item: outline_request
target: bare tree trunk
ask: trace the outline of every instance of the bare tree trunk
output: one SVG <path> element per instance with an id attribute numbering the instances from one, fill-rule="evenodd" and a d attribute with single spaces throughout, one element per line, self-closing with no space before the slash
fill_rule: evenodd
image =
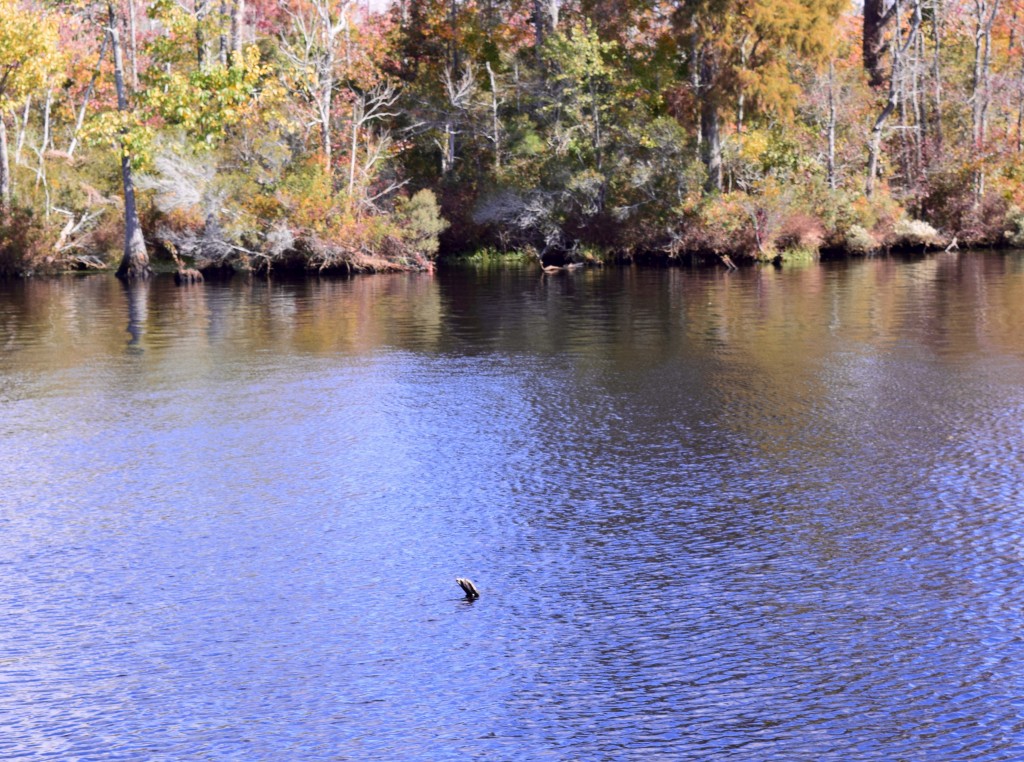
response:
<path id="1" fill-rule="evenodd" d="M 48 149 L 51 138 L 50 133 L 52 98 L 52 88 L 48 88 L 47 91 L 43 114 L 43 131 L 40 149 L 42 153 Z"/>
<path id="2" fill-rule="evenodd" d="M 450 0 L 449 21 L 450 38 L 449 43 L 449 59 L 452 72 L 458 72 L 460 61 L 458 42 L 457 11 L 457 0 Z"/>
<path id="3" fill-rule="evenodd" d="M 943 139 L 943 99 L 941 65 L 942 35 L 941 19 L 943 11 L 941 0 L 934 0 L 934 5 L 932 17 L 933 53 L 932 71 L 934 92 L 933 112 L 934 116 L 934 132 L 936 149 L 941 150 Z"/>
<path id="4" fill-rule="evenodd" d="M 52 88 L 48 88 L 47 91 L 43 114 L 43 132 L 39 149 L 37 152 L 38 162 L 36 173 L 36 187 L 42 184 L 44 188 L 46 197 L 45 214 L 48 219 L 50 211 L 50 200 L 46 176 L 45 155 L 50 138 L 50 120 L 52 100 Z"/>
<path id="5" fill-rule="evenodd" d="M 697 35 L 693 33 L 690 40 L 690 59 L 693 63 L 690 68 L 691 86 L 694 98 L 694 108 L 693 117 L 696 133 L 696 158 L 701 160 L 703 138 L 700 113 L 700 96 L 702 83 L 701 78 L 701 67 L 696 63 L 700 60 L 699 49 L 699 41 Z"/>
<path id="6" fill-rule="evenodd" d="M 905 189 L 909 189 L 911 185 L 911 162 L 910 157 L 909 132 L 910 128 L 907 105 L 908 97 L 906 90 L 905 77 L 901 76 L 899 80 L 899 96 L 897 100 L 897 109 L 899 117 L 900 167 Z"/>
<path id="7" fill-rule="evenodd" d="M 32 99 L 30 95 L 26 99 L 25 105 L 20 125 L 18 129 L 17 144 L 15 152 L 15 164 L 21 165 L 21 155 L 25 140 L 30 113 Z"/>
<path id="8" fill-rule="evenodd" d="M 351 130 L 349 179 L 348 192 L 349 205 L 352 205 L 354 190 L 357 152 L 358 150 L 358 132 L 365 106 L 362 100 L 365 96 L 357 95 L 353 103 L 353 108 Z"/>
<path id="9" fill-rule="evenodd" d="M 920 0 L 915 0 L 913 17 L 905 41 L 901 39 L 901 33 L 898 21 L 896 32 L 890 44 L 892 61 L 887 100 L 874 123 L 869 137 L 867 175 L 865 183 L 865 194 L 869 199 L 873 194 L 875 181 L 877 175 L 883 129 L 887 120 L 899 105 L 901 90 L 900 80 L 903 74 L 903 59 L 907 51 L 914 44 L 921 21 Z M 899 19 L 901 11 L 901 2 L 897 0 L 895 7 L 895 17 Z"/>
<path id="10" fill-rule="evenodd" d="M 835 191 L 837 184 L 835 158 L 836 118 L 835 95 L 835 73 L 834 62 L 830 60 L 828 78 L 828 114 L 827 137 L 827 176 L 829 188 Z"/>
<path id="11" fill-rule="evenodd" d="M 988 106 L 990 101 L 991 37 L 991 32 L 1000 4 L 1000 0 L 995 0 L 989 5 L 988 0 L 975 0 L 975 44 L 972 82 L 973 122 L 973 134 L 976 149 L 982 148 L 986 135 Z"/>
<path id="12" fill-rule="evenodd" d="M 885 79 L 881 61 L 886 45 L 885 40 L 886 29 L 894 16 L 895 5 L 886 10 L 887 0 L 864 0 L 863 9 L 863 26 L 862 53 L 863 67 L 868 75 L 869 85 L 874 88 L 881 87 L 884 83 Z"/>
<path id="13" fill-rule="evenodd" d="M 1012 6 L 1012 14 L 1010 17 L 1010 43 L 1007 47 L 1007 52 L 1006 56 L 1008 65 L 1013 64 L 1014 59 L 1014 54 L 1017 50 L 1017 10 L 1016 6 Z M 1005 132 L 1004 138 L 1009 144 L 1014 132 L 1014 127 L 1010 117 L 1010 112 L 1011 108 L 1010 101 L 1011 97 L 1008 92 L 1006 112 L 1006 124 L 1004 128 Z M 1019 83 L 1015 80 L 1015 84 L 1019 87 Z M 1009 65 L 1007 70 L 1009 73 Z"/>
<path id="14" fill-rule="evenodd" d="M 492 97 L 491 101 L 492 119 L 492 140 L 494 147 L 494 167 L 495 171 L 500 170 L 501 166 L 500 135 L 499 106 L 497 85 L 495 75 L 489 61 L 485 61 L 485 67 L 489 76 Z"/>
<path id="15" fill-rule="evenodd" d="M 200 69 L 204 69 L 206 62 L 206 45 L 204 23 L 207 12 L 207 2 L 210 0 L 195 0 L 194 11 L 196 22 L 195 35 L 197 58 L 197 63 Z"/>
<path id="16" fill-rule="evenodd" d="M 231 49 L 233 54 L 236 54 L 236 58 L 241 55 L 242 47 L 242 39 L 245 5 L 245 0 L 234 0 L 232 11 L 231 24 Z"/>
<path id="17" fill-rule="evenodd" d="M 552 33 L 557 32 L 559 25 L 561 5 L 561 0 L 548 0 L 547 6 L 548 18 L 548 27 Z"/>
<path id="18" fill-rule="evenodd" d="M 331 113 L 334 82 L 332 73 L 325 70 L 321 84 L 322 93 L 319 105 L 319 112 L 322 143 L 324 154 L 324 162 L 325 170 L 328 176 L 332 176 L 332 148 L 331 125 Z"/>
<path id="19" fill-rule="evenodd" d="M 592 144 L 595 155 L 595 163 L 596 169 L 600 172 L 603 166 L 603 150 L 602 127 L 600 116 L 600 112 L 597 95 L 592 76 L 588 76 L 588 88 L 591 99 L 591 114 L 594 126 L 592 133 Z"/>
<path id="20" fill-rule="evenodd" d="M 535 32 L 535 53 L 539 59 L 543 43 L 544 33 L 541 5 L 541 0 L 533 0 L 534 34 Z"/>
<path id="21" fill-rule="evenodd" d="M 121 156 L 121 170 L 124 194 L 125 238 L 124 254 L 117 272 L 119 278 L 130 281 L 148 278 L 152 273 L 149 263 L 148 255 L 137 214 L 131 165 L 131 159 L 122 147 Z M 128 110 L 123 71 L 123 63 L 115 8 L 112 0 L 108 0 L 109 32 L 114 59 L 114 70 L 119 112 Z"/>
<path id="22" fill-rule="evenodd" d="M 885 123 L 896 107 L 898 97 L 895 88 L 890 87 L 889 97 L 882 111 L 876 119 L 872 128 L 869 139 L 869 147 L 867 173 L 865 188 L 865 195 L 870 199 L 873 194 L 875 181 L 878 171 L 878 162 L 880 151 L 882 133 Z"/>
<path id="23" fill-rule="evenodd" d="M 82 127 L 88 106 L 98 78 L 100 74 L 102 62 L 104 57 L 109 39 L 109 35 L 105 33 L 102 42 L 96 67 L 92 75 L 77 116 L 71 142 L 67 151 L 69 158 L 73 157 L 78 141 L 78 135 Z"/>
<path id="24" fill-rule="evenodd" d="M 138 76 L 137 53 L 137 30 L 135 0 L 128 0 L 130 40 L 129 50 L 132 78 L 132 89 L 137 91 L 139 83 Z"/>
<path id="25" fill-rule="evenodd" d="M 707 169 L 706 191 L 711 192 L 723 190 L 723 171 L 719 124 L 719 117 L 717 105 L 709 98 L 701 101 L 701 130 L 703 138 L 702 151 L 703 160 Z"/>
<path id="26" fill-rule="evenodd" d="M 353 98 L 351 119 L 348 197 L 350 206 L 355 209 L 355 191 L 357 160 L 361 133 L 365 135 L 365 160 L 363 166 L 363 177 L 367 176 L 374 165 L 381 158 L 381 150 L 389 141 L 387 137 L 383 137 L 374 145 L 372 139 L 372 131 L 366 128 L 374 122 L 396 116 L 390 109 L 398 99 L 397 91 L 393 86 L 378 84 L 366 91 L 360 92 L 353 90 Z M 366 185 L 361 188 L 359 203 L 374 201 L 366 198 Z"/>
<path id="27" fill-rule="evenodd" d="M 0 111 L 0 212 L 5 214 L 10 211 L 11 201 L 10 167 L 7 134 L 4 114 Z"/>
<path id="28" fill-rule="evenodd" d="M 982 71 L 984 84 L 980 118 L 980 135 L 983 148 L 987 139 L 988 117 L 988 112 L 991 101 L 991 83 L 990 79 L 991 67 L 992 39 L 992 27 L 998 11 L 999 4 L 997 0 L 993 4 L 992 14 L 986 27 L 984 38 L 984 52 L 982 64 Z"/>
<path id="29" fill-rule="evenodd" d="M 702 54 L 700 77 L 701 85 L 699 93 L 702 160 L 707 170 L 707 178 L 705 188 L 706 192 L 721 192 L 723 188 L 722 152 L 720 138 L 720 119 L 715 87 L 715 72 L 714 63 L 711 59 L 712 53 L 705 49 Z"/>
<path id="30" fill-rule="evenodd" d="M 220 12 L 218 22 L 218 26 L 220 30 L 219 41 L 219 60 L 222 66 L 228 66 L 228 31 L 225 22 L 228 17 L 227 0 L 221 0 L 220 5 Z"/>
<path id="31" fill-rule="evenodd" d="M 972 72 L 972 150 L 980 150 L 981 133 L 982 70 L 983 24 L 984 2 L 975 2 L 977 15 L 975 20 L 974 41 L 974 54 Z"/>
<path id="32" fill-rule="evenodd" d="M 924 35 L 918 34 L 916 43 L 911 95 L 914 120 L 914 179 L 915 187 L 920 179 L 924 176 L 924 146 L 927 139 L 927 122 L 925 101 L 923 93 L 925 75 L 923 71 L 926 60 L 925 56 Z"/>
<path id="33" fill-rule="evenodd" d="M 458 77 L 457 70 L 446 68 L 442 75 L 447 98 L 447 104 L 443 129 L 443 138 L 440 142 L 441 154 L 441 169 L 442 175 L 446 175 L 454 168 L 457 158 L 458 112 L 467 110 L 474 84 L 473 68 L 467 65 L 462 76 Z"/>
<path id="34" fill-rule="evenodd" d="M 976 154 L 984 160 L 987 126 L 987 115 L 990 97 L 991 32 L 1001 0 L 975 0 L 974 60 L 972 82 L 972 135 Z M 975 206 L 980 204 L 985 192 L 985 175 L 984 166 L 980 166 L 976 174 L 975 181 Z"/>
<path id="35" fill-rule="evenodd" d="M 742 136 L 745 118 L 745 89 L 741 84 L 737 99 L 736 138 L 739 151 L 742 151 L 743 140 Z M 749 53 L 747 47 L 746 35 L 739 45 L 741 71 L 742 70 L 746 71 Z"/>
<path id="36" fill-rule="evenodd" d="M 1020 154 L 1024 145 L 1024 53 L 1022 53 L 1021 64 L 1018 76 L 1018 99 L 1016 129 L 1016 153 Z"/>
<path id="37" fill-rule="evenodd" d="M 444 126 L 444 144 L 442 148 L 442 158 L 441 171 L 442 175 L 447 175 L 454 166 L 456 146 L 454 128 L 450 120 L 447 120 Z"/>
<path id="38" fill-rule="evenodd" d="M 457 0 L 450 0 L 450 15 L 449 19 L 451 36 L 449 50 L 450 69 L 452 76 L 456 76 L 459 69 L 460 58 L 458 45 L 457 8 Z M 456 136 L 453 120 L 449 118 L 445 124 L 445 140 L 446 146 L 442 153 L 442 175 L 446 175 L 454 168 L 457 147 Z M 539 45 L 536 50 L 538 57 L 540 50 Z M 535 11 L 538 7 L 537 0 L 535 0 Z"/>

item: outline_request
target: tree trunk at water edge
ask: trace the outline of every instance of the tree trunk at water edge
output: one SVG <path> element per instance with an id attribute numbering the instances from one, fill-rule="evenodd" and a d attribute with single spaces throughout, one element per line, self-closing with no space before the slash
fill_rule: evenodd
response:
<path id="1" fill-rule="evenodd" d="M 137 214 L 130 158 L 122 146 L 121 157 L 121 169 L 124 193 L 125 244 L 123 257 L 116 274 L 123 280 L 135 280 L 148 278 L 152 273 L 149 263 L 148 255 Z M 117 19 L 113 3 L 108 3 L 109 31 L 115 67 L 115 83 L 117 94 L 119 111 L 128 111 L 123 70 L 123 58 L 119 38 Z"/>

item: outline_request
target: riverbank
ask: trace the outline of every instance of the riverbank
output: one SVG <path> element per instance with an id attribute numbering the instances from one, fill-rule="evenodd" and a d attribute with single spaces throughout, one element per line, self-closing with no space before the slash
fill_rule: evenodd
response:
<path id="1" fill-rule="evenodd" d="M 264 247 L 234 243 L 209 224 L 157 225 L 158 234 L 148 239 L 154 272 L 175 273 L 181 282 L 229 278 L 238 273 L 334 276 L 395 272 L 428 272 L 451 264 L 537 264 L 551 272 L 564 268 L 626 264 L 741 267 L 758 264 L 782 265 L 826 259 L 852 258 L 888 254 L 920 254 L 958 248 L 1019 248 L 1024 242 L 1024 217 L 1013 208 L 1004 212 L 1004 223 L 949 234 L 891 207 L 887 214 L 860 215 L 861 224 L 849 213 L 841 225 L 794 209 L 775 214 L 737 213 L 735 196 L 703 204 L 685 222 L 658 235 L 644 237 L 642 246 L 600 246 L 577 241 L 568 246 L 549 246 L 501 231 L 477 236 L 511 242 L 507 246 L 481 245 L 471 248 L 441 234 L 446 226 L 431 195 L 422 201 L 430 222 L 346 242 L 339 236 L 292 231 L 282 224 L 273 235 L 260 235 Z M 67 230 L 59 232 L 55 246 L 47 240 L 53 229 L 35 223 L 30 216 L 11 215 L 0 229 L 0 277 L 25 278 L 72 271 L 112 271 L 118 266 L 117 231 L 101 225 L 80 245 L 65 249 Z"/>

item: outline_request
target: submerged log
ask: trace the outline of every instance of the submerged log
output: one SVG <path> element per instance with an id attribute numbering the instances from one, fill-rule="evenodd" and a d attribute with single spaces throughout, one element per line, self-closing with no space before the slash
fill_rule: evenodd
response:
<path id="1" fill-rule="evenodd" d="M 466 578 L 457 577 L 456 580 L 460 587 L 465 593 L 468 600 L 473 600 L 480 597 L 480 593 L 472 581 Z"/>

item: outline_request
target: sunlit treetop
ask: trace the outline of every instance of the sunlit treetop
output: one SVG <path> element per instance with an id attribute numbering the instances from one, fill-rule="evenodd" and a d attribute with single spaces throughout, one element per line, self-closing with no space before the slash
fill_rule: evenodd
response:
<path id="1" fill-rule="evenodd" d="M 54 19 L 41 10 L 27 7 L 15 0 L 0 0 L 0 113 L 9 110 L 27 95 L 43 86 L 46 81 L 60 66 L 60 58 L 57 47 L 58 33 Z"/>

